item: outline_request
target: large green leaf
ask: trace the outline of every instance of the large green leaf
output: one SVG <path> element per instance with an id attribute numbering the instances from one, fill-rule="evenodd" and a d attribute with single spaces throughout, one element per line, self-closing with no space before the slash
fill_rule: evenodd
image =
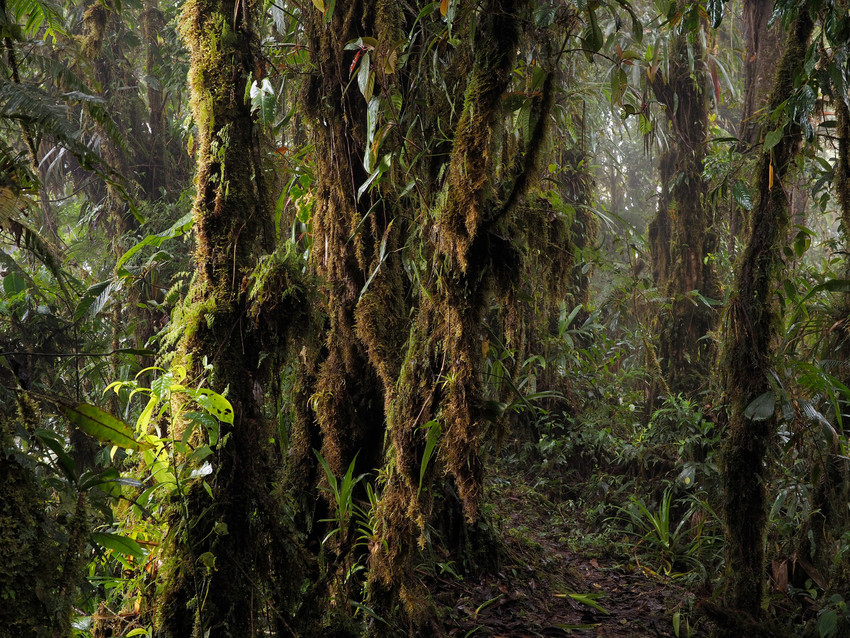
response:
<path id="1" fill-rule="evenodd" d="M 13 272 L 6 275 L 3 279 L 3 292 L 8 297 L 13 297 L 27 289 L 27 283 L 23 277 L 15 272 Z"/>
<path id="2" fill-rule="evenodd" d="M 75 322 L 87 315 L 94 317 L 104 308 L 111 298 L 112 293 L 119 287 L 114 280 L 106 280 L 92 285 L 80 299 L 74 311 L 73 317 Z"/>
<path id="3" fill-rule="evenodd" d="M 733 186 L 733 196 L 736 202 L 744 209 L 748 211 L 753 209 L 753 201 L 747 185 L 742 180 L 737 180 Z"/>
<path id="4" fill-rule="evenodd" d="M 277 108 L 277 99 L 269 78 L 264 78 L 261 82 L 254 81 L 250 88 L 250 93 L 252 108 L 261 123 L 267 126 L 273 125 Z"/>
<path id="5" fill-rule="evenodd" d="M 744 417 L 754 421 L 763 421 L 772 417 L 775 410 L 775 393 L 771 390 L 756 397 L 746 408 L 744 412 Z"/>
<path id="6" fill-rule="evenodd" d="M 96 406 L 84 402 L 76 405 L 64 404 L 60 405 L 60 412 L 81 430 L 87 434 L 103 442 L 112 444 L 127 449 L 141 449 L 150 445 L 136 440 L 132 428 L 122 420 L 118 419 Z"/>
<path id="7" fill-rule="evenodd" d="M 763 150 L 766 151 L 770 150 L 780 142 L 783 136 L 783 130 L 784 129 L 781 128 L 768 132 L 765 137 L 764 145 Z"/>
<path id="8" fill-rule="evenodd" d="M 77 475 L 76 465 L 72 458 L 66 453 L 64 441 L 55 433 L 45 429 L 37 429 L 34 433 L 35 437 L 48 449 L 55 455 L 59 468 L 68 480 L 72 483 L 76 481 Z"/>
<path id="9" fill-rule="evenodd" d="M 588 24 L 582 35 L 582 45 L 587 55 L 598 52 L 601 48 L 604 41 L 601 29 L 598 24 L 595 12 L 592 8 L 588 8 Z"/>
<path id="10" fill-rule="evenodd" d="M 126 556 L 130 556 L 137 559 L 142 559 L 145 555 L 143 548 L 134 540 L 118 534 L 98 532 L 93 532 L 91 535 L 93 540 L 99 545 L 104 548 L 109 549 Z"/>
<path id="11" fill-rule="evenodd" d="M 226 423 L 233 424 L 234 417 L 233 408 L 229 401 L 219 394 L 207 389 L 201 389 L 193 393 L 193 397 L 198 404 L 221 421 Z"/>
<path id="12" fill-rule="evenodd" d="M 176 222 L 169 228 L 163 232 L 145 237 L 142 241 L 129 249 L 118 261 L 116 265 L 116 272 L 123 276 L 128 273 L 122 267 L 133 255 L 146 246 L 152 245 L 158 248 L 167 240 L 175 238 L 184 234 L 192 227 L 193 219 L 191 211 L 185 215 Z"/>

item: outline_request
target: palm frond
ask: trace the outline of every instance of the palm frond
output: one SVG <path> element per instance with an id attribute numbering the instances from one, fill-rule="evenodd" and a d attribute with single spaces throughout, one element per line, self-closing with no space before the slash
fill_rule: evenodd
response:
<path id="1" fill-rule="evenodd" d="M 18 24 L 23 23 L 23 31 L 26 37 L 33 37 L 43 28 L 43 38 L 56 38 L 57 34 L 67 34 L 66 24 L 63 15 L 61 4 L 47 0 L 7 0 L 7 9 Z"/>
<path id="2" fill-rule="evenodd" d="M 84 167 L 91 170 L 97 168 L 100 161 L 97 155 L 81 141 L 80 129 L 68 118 L 69 108 L 42 89 L 29 83 L 16 83 L 2 80 L 0 84 L 0 120 L 17 121 L 25 124 L 36 130 L 41 135 L 45 135 L 65 146 L 76 155 Z"/>

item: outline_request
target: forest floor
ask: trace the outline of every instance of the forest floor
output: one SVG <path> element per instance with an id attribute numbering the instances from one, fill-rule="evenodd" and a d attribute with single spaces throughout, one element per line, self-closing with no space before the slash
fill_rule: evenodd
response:
<path id="1" fill-rule="evenodd" d="M 580 513 L 569 503 L 546 497 L 545 488 L 532 485 L 533 477 L 495 475 L 491 477 L 488 492 L 489 518 L 497 527 L 497 536 L 502 539 L 502 561 L 496 573 L 462 579 L 446 574 L 438 578 L 436 599 L 442 610 L 446 633 L 450 636 L 483 638 L 583 636 L 628 637 L 654 637 L 695 636 L 701 633 L 686 625 L 688 612 L 694 605 L 694 596 L 670 578 L 664 577 L 640 565 L 634 557 L 617 556 L 613 550 L 599 542 L 586 541 L 593 534 L 584 529 Z M 680 618 L 679 634 L 674 629 L 674 613 Z"/>

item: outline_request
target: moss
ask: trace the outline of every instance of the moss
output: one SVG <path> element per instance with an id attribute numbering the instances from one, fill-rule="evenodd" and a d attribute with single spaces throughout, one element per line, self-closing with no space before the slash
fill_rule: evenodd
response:
<path id="1" fill-rule="evenodd" d="M 56 593 L 52 591 L 52 577 L 59 567 L 57 557 L 46 533 L 47 521 L 43 508 L 49 497 L 38 487 L 33 474 L 16 462 L 12 452 L 14 428 L 14 420 L 1 420 L 0 424 L 2 439 L 0 454 L 0 487 L 4 496 L 0 505 L 0 600 L 5 601 L 0 607 L 0 621 L 10 635 L 46 635 L 46 629 L 39 633 L 39 627 L 48 627 L 53 624 L 44 602 Z"/>
<path id="2" fill-rule="evenodd" d="M 259 64 L 258 45 L 250 20 L 261 4 L 253 1 L 191 0 L 183 6 L 181 31 L 191 55 L 191 102 L 198 133 L 198 169 L 193 214 L 197 232 L 196 271 L 182 316 L 184 329 L 174 359 L 186 365 L 191 379 L 205 379 L 207 386 L 226 394 L 234 409 L 235 424 L 222 424 L 222 442 L 209 460 L 214 468 L 212 501 L 199 481 L 189 481 L 170 509 L 168 540 L 163 547 L 158 630 L 163 636 L 220 635 L 247 635 L 273 617 L 290 618 L 305 569 L 281 490 L 277 489 L 280 468 L 274 428 L 263 412 L 262 389 L 274 379 L 271 353 L 284 350 L 295 320 L 305 319 L 306 312 L 294 313 L 302 286 L 293 257 L 284 252 L 272 253 L 274 221 L 260 160 L 260 146 L 250 107 L 244 98 L 247 83 Z M 215 557 L 214 567 L 206 558 Z M 205 358 L 209 368 L 200 365 Z"/>
<path id="3" fill-rule="evenodd" d="M 505 254 L 494 245 L 497 223 L 507 223 L 519 210 L 528 185 L 522 185 L 521 173 L 515 176 L 515 190 L 502 193 L 504 201 L 499 202 L 493 181 L 499 161 L 494 149 L 502 110 L 501 97 L 509 83 L 518 37 L 518 6 L 511 2 L 494 2 L 483 9 L 477 35 L 475 64 L 468 82 L 444 184 L 431 213 L 432 227 L 423 232 L 425 261 L 433 264 L 434 279 L 424 286 L 389 406 L 388 425 L 390 444 L 386 466 L 389 477 L 378 506 L 378 527 L 370 561 L 370 600 L 380 609 L 392 614 L 399 599 L 414 632 L 423 630 L 430 612 L 412 569 L 418 551 L 425 546 L 424 530 L 433 510 L 434 476 L 447 472 L 457 489 L 460 508 L 468 522 L 477 519 L 483 473 L 480 449 L 485 426 L 481 413 L 481 368 L 482 356 L 480 326 L 494 282 L 494 266 Z M 423 469 L 422 459 L 427 433 L 423 425 L 437 419 L 443 428 L 436 457 Z M 535 161 L 531 152 L 527 166 L 533 169 Z M 510 267 L 500 271 L 508 281 Z M 418 476 L 425 469 L 421 489 Z M 540 120 L 545 123 L 545 109 Z"/>
<path id="4" fill-rule="evenodd" d="M 711 260 L 705 259 L 714 248 L 712 221 L 707 203 L 706 183 L 702 176 L 708 125 L 707 93 L 698 79 L 707 73 L 699 40 L 689 42 L 687 33 L 681 32 L 673 43 L 669 72 L 665 78 L 659 73 L 655 77 L 652 87 L 658 100 L 664 104 L 672 143 L 659 162 L 662 191 L 656 216 L 650 225 L 648 234 L 652 251 L 653 273 L 657 285 L 672 302 L 659 317 L 657 350 L 668 391 L 694 395 L 707 377 L 714 354 L 711 339 L 706 338 L 715 325 L 715 309 L 691 297 L 693 290 L 708 299 L 717 298 L 719 289 Z"/>
<path id="5" fill-rule="evenodd" d="M 106 27 L 109 17 L 109 11 L 105 5 L 99 2 L 94 2 L 88 6 L 83 16 L 83 33 L 81 45 L 83 55 L 90 60 L 94 60 L 99 56 L 105 34 Z"/>
<path id="6" fill-rule="evenodd" d="M 57 495 L 47 488 L 20 453 L 20 444 L 14 440 L 40 425 L 41 418 L 36 404 L 26 394 L 18 394 L 18 419 L 0 418 L 0 489 L 3 495 L 0 505 L 0 601 L 0 622 L 7 636 L 38 636 L 69 635 L 73 605 L 82 583 L 86 544 L 89 530 L 89 510 L 84 494 L 78 495 L 76 501 L 57 503 Z M 33 439 L 29 445 L 39 445 Z"/>
<path id="7" fill-rule="evenodd" d="M 724 398 L 730 409 L 729 434 L 723 456 L 724 517 L 726 529 L 726 604 L 757 619 L 761 611 L 765 572 L 764 539 L 766 518 L 765 457 L 774 437 L 775 423 L 773 417 L 759 421 L 746 418 L 745 409 L 757 397 L 772 390 L 766 376 L 771 368 L 772 342 L 777 333 L 779 315 L 771 292 L 781 264 L 778 248 L 788 225 L 787 198 L 782 187 L 799 147 L 802 135 L 796 126 L 789 125 L 779 143 L 769 152 L 762 154 L 758 174 L 758 197 L 753 211 L 747 246 L 738 265 L 734 293 L 728 307 L 726 319 L 727 331 L 721 367 L 724 378 Z M 786 50 L 779 64 L 769 110 L 777 108 L 792 90 L 794 77 L 800 68 L 813 25 L 808 13 L 804 10 L 792 26 Z"/>

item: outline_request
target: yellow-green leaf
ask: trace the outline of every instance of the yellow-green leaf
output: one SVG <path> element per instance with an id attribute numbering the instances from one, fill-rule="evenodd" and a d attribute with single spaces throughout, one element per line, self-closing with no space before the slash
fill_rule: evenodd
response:
<path id="1" fill-rule="evenodd" d="M 59 406 L 62 414 L 81 430 L 87 434 L 103 442 L 127 449 L 141 449 L 149 445 L 135 440 L 133 429 L 128 424 L 97 407 L 86 403 L 75 405 L 68 404 Z"/>
<path id="2" fill-rule="evenodd" d="M 219 394 L 206 389 L 200 389 L 194 396 L 195 401 L 206 410 L 221 421 L 226 423 L 233 424 L 234 415 L 232 406 L 228 400 Z"/>
<path id="3" fill-rule="evenodd" d="M 139 559 L 144 558 L 144 550 L 136 541 L 125 536 L 109 533 L 102 533 L 94 532 L 91 537 L 97 544 L 105 548 L 124 555 Z"/>

